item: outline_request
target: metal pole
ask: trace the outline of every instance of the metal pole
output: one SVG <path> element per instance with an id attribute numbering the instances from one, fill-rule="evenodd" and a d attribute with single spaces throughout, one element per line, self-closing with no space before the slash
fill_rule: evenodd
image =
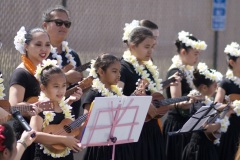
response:
<path id="1" fill-rule="evenodd" d="M 67 0 L 62 0 L 62 6 L 67 7 Z"/>
<path id="2" fill-rule="evenodd" d="M 213 68 L 217 70 L 217 60 L 218 46 L 218 31 L 214 31 L 214 45 L 213 60 Z"/>

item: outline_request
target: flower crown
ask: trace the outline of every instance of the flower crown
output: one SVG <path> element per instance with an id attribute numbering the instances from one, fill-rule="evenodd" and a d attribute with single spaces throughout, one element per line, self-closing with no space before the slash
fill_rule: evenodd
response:
<path id="1" fill-rule="evenodd" d="M 92 59 L 91 62 L 91 67 L 86 70 L 89 72 L 89 76 L 92 76 L 93 78 L 97 78 L 98 76 L 96 72 L 96 70 L 94 66 L 95 66 L 96 60 Z"/>
<path id="2" fill-rule="evenodd" d="M 57 65 L 57 61 L 56 60 L 52 60 L 48 59 L 47 60 L 43 60 L 41 64 L 38 65 L 36 71 L 35 75 L 36 79 L 40 81 L 40 76 L 42 72 L 43 69 L 51 65 L 56 67 L 60 67 Z"/>
<path id="3" fill-rule="evenodd" d="M 138 28 L 136 27 L 140 27 L 139 23 L 141 22 L 137 20 L 134 20 L 130 23 L 125 23 L 125 26 L 123 30 L 124 30 L 123 36 L 122 39 L 123 41 L 127 41 L 129 38 L 130 33 L 134 30 L 132 29 Z"/>
<path id="4" fill-rule="evenodd" d="M 16 50 L 18 50 L 21 54 L 25 54 L 24 47 L 25 41 L 26 41 L 25 37 L 25 33 L 26 35 L 27 33 L 24 26 L 22 26 L 18 32 L 17 33 L 17 34 L 14 39 L 14 43 Z"/>
<path id="5" fill-rule="evenodd" d="M 182 31 L 178 33 L 178 40 L 185 44 L 187 47 L 190 46 L 195 49 L 200 50 L 205 50 L 207 47 L 206 43 L 204 42 L 206 41 L 199 41 L 201 40 L 195 41 L 193 40 L 188 37 L 193 35 L 188 32 Z"/>
<path id="6" fill-rule="evenodd" d="M 213 69 L 209 69 L 207 65 L 204 63 L 202 63 L 200 62 L 197 67 L 197 70 L 198 68 L 200 74 L 205 76 L 206 79 L 210 79 L 211 81 L 220 82 L 222 79 L 223 75 L 219 72 Z"/>
<path id="7" fill-rule="evenodd" d="M 230 54 L 232 56 L 239 57 L 240 55 L 240 47 L 238 43 L 234 42 L 230 43 L 232 44 L 226 46 L 224 51 L 226 54 Z"/>

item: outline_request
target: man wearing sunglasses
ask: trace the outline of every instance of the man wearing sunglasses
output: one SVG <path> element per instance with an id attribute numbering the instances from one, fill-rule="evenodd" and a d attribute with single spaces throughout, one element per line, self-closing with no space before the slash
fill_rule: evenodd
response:
<path id="1" fill-rule="evenodd" d="M 66 49 L 66 42 L 64 42 L 68 35 L 71 24 L 69 13 L 67 9 L 62 6 L 56 6 L 48 9 L 44 12 L 42 17 L 43 23 L 42 25 L 49 35 L 51 44 L 52 46 L 57 48 L 57 50 L 51 50 L 51 52 L 48 58 L 50 59 L 54 59 L 58 60 L 59 59 L 55 57 L 61 57 L 61 65 L 62 69 L 65 73 L 67 80 L 68 84 L 74 84 L 80 81 L 83 77 L 82 73 L 80 73 L 72 69 L 75 67 L 81 66 L 80 58 L 76 52 L 70 49 L 70 48 Z M 76 119 L 79 115 L 80 105 L 80 100 L 76 102 L 75 102 L 71 105 L 73 108 L 73 113 Z"/>

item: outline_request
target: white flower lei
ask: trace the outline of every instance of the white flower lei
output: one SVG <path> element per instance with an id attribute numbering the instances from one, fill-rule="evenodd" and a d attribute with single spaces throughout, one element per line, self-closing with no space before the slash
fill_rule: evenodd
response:
<path id="1" fill-rule="evenodd" d="M 26 40 L 25 38 L 25 34 L 27 33 L 24 26 L 22 26 L 18 32 L 17 33 L 17 34 L 14 39 L 14 43 L 16 50 L 18 50 L 21 54 L 25 54 L 24 45 Z"/>
<path id="2" fill-rule="evenodd" d="M 204 97 L 204 101 L 201 102 L 203 103 L 207 106 L 210 106 L 213 102 L 213 101 L 210 97 L 206 96 Z M 190 95 L 196 96 L 200 96 L 201 94 L 198 90 L 194 89 L 190 91 L 189 94 Z"/>
<path id="3" fill-rule="evenodd" d="M 193 35 L 188 32 L 182 31 L 178 33 L 178 40 L 185 44 L 187 47 L 190 46 L 195 49 L 200 50 L 205 50 L 207 47 L 206 43 L 203 41 L 197 40 L 199 41 L 195 41 L 189 38 L 189 36 L 191 36 Z"/>
<path id="4" fill-rule="evenodd" d="M 240 55 L 240 47 L 238 43 L 234 42 L 230 43 L 232 44 L 226 46 L 224 52 L 224 53 L 229 54 L 232 56 L 239 57 Z"/>
<path id="5" fill-rule="evenodd" d="M 228 127 L 230 124 L 229 118 L 230 117 L 226 116 L 222 119 L 218 119 L 217 118 L 216 123 L 220 123 L 221 125 L 220 131 L 224 133 L 227 131 Z"/>
<path id="6" fill-rule="evenodd" d="M 5 93 L 3 92 L 5 88 L 3 84 L 3 80 L 4 81 L 2 77 L 2 74 L 0 74 L 0 100 L 3 100 L 5 95 Z"/>
<path id="7" fill-rule="evenodd" d="M 107 97 L 117 96 L 121 96 L 123 95 L 122 93 L 122 89 L 120 88 L 116 85 L 111 85 L 111 92 L 109 89 L 105 88 L 105 85 L 98 79 L 100 78 L 97 78 L 93 80 L 93 82 L 92 87 L 97 89 L 100 94 L 101 92 L 102 96 Z"/>
<path id="8" fill-rule="evenodd" d="M 124 30 L 124 31 L 123 35 L 122 40 L 125 41 L 129 39 L 129 36 L 130 34 L 133 30 L 134 29 L 141 26 L 139 26 L 140 21 L 136 20 L 134 20 L 129 24 L 130 23 L 125 23 L 125 26 L 123 30 Z"/>
<path id="9" fill-rule="evenodd" d="M 89 71 L 89 76 L 92 76 L 93 78 L 97 78 L 98 76 L 95 69 L 94 65 L 95 65 L 96 60 L 92 59 L 94 60 L 91 60 L 91 64 L 90 68 L 87 69 L 88 73 Z"/>
<path id="10" fill-rule="evenodd" d="M 36 77 L 36 79 L 40 81 L 40 75 L 43 69 L 48 66 L 52 65 L 53 66 L 60 67 L 57 65 L 57 61 L 55 60 L 45 59 L 47 60 L 43 60 L 41 65 L 40 63 L 37 67 L 36 72 L 34 76 Z"/>
<path id="11" fill-rule="evenodd" d="M 226 73 L 226 78 L 234 82 L 234 84 L 236 84 L 240 89 L 240 78 L 236 76 L 235 77 L 232 71 L 233 70 L 228 69 L 228 71 Z"/>
<path id="12" fill-rule="evenodd" d="M 130 51 L 128 50 L 124 52 L 123 57 L 124 60 L 132 64 L 137 74 L 141 76 L 142 79 L 146 79 L 149 83 L 148 88 L 149 91 L 153 93 L 156 92 L 161 92 L 162 94 L 162 90 L 163 90 L 161 82 L 162 82 L 162 79 L 159 79 L 159 72 L 157 66 L 153 65 L 152 61 L 143 61 L 143 63 L 145 65 L 141 65 L 139 64 L 136 57 L 132 55 Z M 145 69 L 145 66 L 147 68 L 153 76 L 154 82 L 149 78 L 150 75 Z"/>
<path id="13" fill-rule="evenodd" d="M 67 147 L 66 148 L 63 152 L 57 154 L 53 153 L 46 147 L 42 144 L 39 143 L 40 147 L 40 149 L 43 149 L 43 153 L 49 155 L 50 155 L 54 158 L 64 157 L 70 154 L 71 149 Z M 71 115 L 71 111 L 72 107 L 65 102 L 65 97 L 63 97 L 61 101 L 60 100 L 59 105 L 63 112 L 66 118 L 73 120 L 74 120 L 73 116 Z M 43 124 L 43 128 L 44 128 L 49 125 L 49 123 L 53 121 L 56 114 L 52 111 L 43 111 L 43 113 L 45 116 L 45 118 Z M 49 100 L 43 92 L 41 92 L 39 97 L 39 101 L 47 101 Z"/>
<path id="14" fill-rule="evenodd" d="M 169 70 L 173 68 L 177 68 L 181 70 L 185 74 L 187 82 L 189 85 L 191 89 L 195 89 L 195 87 L 193 83 L 193 75 L 194 67 L 189 65 L 185 65 L 183 64 L 181 59 L 180 59 L 179 55 L 175 55 L 172 59 L 173 64 L 170 66 Z"/>
<path id="15" fill-rule="evenodd" d="M 211 81 L 220 82 L 222 79 L 223 75 L 219 72 L 217 72 L 217 71 L 213 69 L 209 69 L 207 65 L 204 63 L 200 62 L 197 67 L 197 70 L 198 68 L 200 74 L 205 76 L 205 78 L 207 78 L 211 80 Z"/>
<path id="16" fill-rule="evenodd" d="M 76 67 L 76 63 L 73 57 L 70 53 L 72 50 L 68 47 L 68 43 L 67 41 L 63 41 L 62 44 L 62 51 L 63 51 L 67 52 L 65 53 L 65 57 L 69 60 L 67 60 L 67 63 L 69 63 L 75 67 Z M 57 50 L 57 48 L 56 47 L 52 47 L 51 49 L 52 57 L 56 59 L 58 63 L 59 66 L 62 67 L 62 59 L 61 55 L 58 55 Z"/>
<path id="17" fill-rule="evenodd" d="M 232 102 L 234 103 L 232 105 L 234 106 L 234 110 L 233 108 L 234 112 L 238 115 L 236 116 L 240 116 L 240 100 L 236 100 Z"/>

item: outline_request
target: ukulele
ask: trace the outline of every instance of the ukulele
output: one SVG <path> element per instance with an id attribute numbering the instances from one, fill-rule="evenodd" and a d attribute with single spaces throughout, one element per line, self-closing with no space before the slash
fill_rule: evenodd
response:
<path id="1" fill-rule="evenodd" d="M 11 106 L 9 102 L 10 101 L 4 100 L 0 100 L 0 107 L 2 108 L 0 116 L 1 115 L 2 115 L 6 117 L 8 121 L 11 117 L 12 117 L 10 113 L 12 113 L 12 112 L 17 110 L 20 111 L 21 115 L 24 112 L 31 111 L 33 110 L 32 105 L 21 105 Z M 53 102 L 49 101 L 45 102 L 37 103 L 36 106 L 40 108 L 44 111 L 52 111 L 54 110 L 53 106 Z"/>
<path id="2" fill-rule="evenodd" d="M 231 94 L 229 95 L 228 96 L 230 101 L 232 102 L 236 100 L 240 100 L 240 94 Z"/>
<path id="3" fill-rule="evenodd" d="M 86 91 L 89 87 L 91 87 L 93 79 L 93 78 L 94 77 L 90 76 L 84 79 L 77 85 L 71 88 L 66 91 L 65 96 L 68 97 L 74 93 L 77 89 L 77 87 L 79 87 L 84 91 L 82 92 Z"/>

